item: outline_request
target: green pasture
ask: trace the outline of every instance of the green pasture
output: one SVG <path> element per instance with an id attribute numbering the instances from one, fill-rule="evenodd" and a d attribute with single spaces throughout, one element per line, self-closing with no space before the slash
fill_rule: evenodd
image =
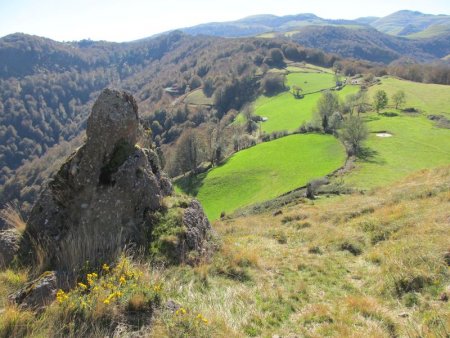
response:
<path id="1" fill-rule="evenodd" d="M 426 114 L 443 114 L 450 118 L 450 86 L 445 85 L 420 83 L 398 79 L 390 77 L 383 77 L 381 80 L 381 84 L 373 86 L 369 88 L 369 96 L 372 97 L 377 90 L 385 90 L 390 100 L 390 104 L 393 104 L 391 99 L 393 94 L 402 89 L 406 95 L 406 102 L 405 107 L 412 107 L 421 109 Z"/>
<path id="2" fill-rule="evenodd" d="M 324 176 L 343 165 L 346 156 L 344 146 L 335 138 L 328 135 L 308 134 L 304 135 L 296 134 L 261 144 L 234 154 L 226 163 L 194 178 L 183 178 L 175 182 L 178 189 L 197 197 L 203 205 L 210 220 L 217 219 L 222 211 L 229 213 L 241 207 L 271 199 L 304 185 L 312 179 Z"/>
<path id="3" fill-rule="evenodd" d="M 297 130 L 303 122 L 308 122 L 312 120 L 314 111 L 321 93 L 306 95 L 301 99 L 296 99 L 291 92 L 285 92 L 272 97 L 260 96 L 255 103 L 255 114 L 263 117 L 267 117 L 268 121 L 262 122 L 261 128 L 263 132 L 270 133 L 277 131 L 287 130 L 291 132 Z M 347 95 L 355 93 L 359 90 L 359 86 L 345 86 L 342 90 L 337 92 L 343 100 Z"/>
<path id="4" fill-rule="evenodd" d="M 357 167 L 345 177 L 345 181 L 351 185 L 364 189 L 385 186 L 410 174 L 421 169 L 436 167 L 450 163 L 450 130 L 436 127 L 433 122 L 429 120 L 424 116 L 411 116 L 398 112 L 393 112 L 399 115 L 391 117 L 373 114 L 366 117 L 367 123 L 371 133 L 365 144 L 367 148 L 364 158 L 357 161 Z M 381 131 L 385 131 L 393 135 L 383 139 L 375 134 Z"/>

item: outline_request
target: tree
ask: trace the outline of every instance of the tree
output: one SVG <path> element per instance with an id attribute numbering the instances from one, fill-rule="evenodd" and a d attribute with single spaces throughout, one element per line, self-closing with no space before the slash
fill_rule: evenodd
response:
<path id="1" fill-rule="evenodd" d="M 317 105 L 317 112 L 319 115 L 322 127 L 324 131 L 328 133 L 332 131 L 329 125 L 329 119 L 334 113 L 339 111 L 339 99 L 336 93 L 329 91 L 325 91 L 319 99 Z"/>
<path id="2" fill-rule="evenodd" d="M 224 147 L 223 140 L 222 136 L 224 127 L 220 121 L 217 121 L 217 123 L 212 123 L 207 130 L 207 134 L 206 136 L 208 144 L 207 143 L 208 150 L 208 154 L 209 160 L 213 166 L 218 164 L 223 159 L 224 155 Z"/>
<path id="3" fill-rule="evenodd" d="M 385 108 L 386 107 L 388 102 L 388 98 L 386 92 L 383 90 L 379 90 L 375 93 L 374 97 L 374 101 L 373 103 L 377 113 L 379 113 L 380 110 Z"/>
<path id="4" fill-rule="evenodd" d="M 367 99 L 367 93 L 365 90 L 361 90 L 357 93 L 348 95 L 345 102 L 346 111 L 350 113 L 351 115 L 355 111 L 359 114 L 366 111 Z"/>
<path id="5" fill-rule="evenodd" d="M 359 155 L 361 148 L 361 143 L 368 137 L 369 133 L 367 127 L 359 116 L 349 115 L 345 120 L 340 134 L 340 138 L 347 147 L 347 151 L 349 155 Z"/>
<path id="6" fill-rule="evenodd" d="M 292 91 L 295 98 L 298 99 L 302 98 L 304 96 L 300 93 L 303 91 L 302 88 L 296 85 L 293 85 L 292 87 Z"/>
<path id="7" fill-rule="evenodd" d="M 404 92 L 405 91 L 399 90 L 392 96 L 392 99 L 395 105 L 396 110 L 397 109 L 402 106 L 406 101 L 406 96 Z"/>
<path id="8" fill-rule="evenodd" d="M 275 74 L 267 74 L 262 81 L 262 87 L 264 91 L 267 96 L 271 96 L 283 91 L 287 89 L 286 88 L 284 82 L 285 80 L 283 75 Z"/>
<path id="9" fill-rule="evenodd" d="M 183 173 L 190 171 L 195 172 L 198 166 L 200 165 L 203 148 L 201 141 L 197 136 L 195 132 L 191 129 L 186 129 L 188 130 L 184 131 L 178 140 L 176 145 L 175 156 L 175 171 Z"/>
<path id="10" fill-rule="evenodd" d="M 275 66 L 284 66 L 284 58 L 281 49 L 277 48 L 274 48 L 269 51 L 270 58 L 271 60 L 271 64 Z"/>

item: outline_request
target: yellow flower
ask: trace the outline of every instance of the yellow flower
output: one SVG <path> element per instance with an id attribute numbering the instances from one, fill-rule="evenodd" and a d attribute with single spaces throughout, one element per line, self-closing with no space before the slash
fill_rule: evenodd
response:
<path id="1" fill-rule="evenodd" d="M 110 301 L 108 298 L 104 300 L 103 303 L 107 305 L 111 302 Z"/>
<path id="2" fill-rule="evenodd" d="M 110 268 L 107 264 L 103 264 L 102 268 L 105 272 L 109 272 Z"/>
<path id="3" fill-rule="evenodd" d="M 67 294 L 62 290 L 61 289 L 57 291 L 56 297 L 58 302 L 61 303 L 68 299 L 69 298 Z"/>
<path id="4" fill-rule="evenodd" d="M 119 280 L 120 285 L 127 283 L 126 282 L 126 280 L 124 276 L 122 275 Z"/>
<path id="5" fill-rule="evenodd" d="M 208 320 L 204 318 L 201 320 L 206 324 L 208 324 Z"/>
<path id="6" fill-rule="evenodd" d="M 78 283 L 78 285 L 81 289 L 86 290 L 87 289 L 87 285 L 83 283 L 79 282 L 81 283 Z"/>
<path id="7" fill-rule="evenodd" d="M 182 307 L 181 306 L 180 310 L 182 314 L 186 314 L 186 310 Z"/>

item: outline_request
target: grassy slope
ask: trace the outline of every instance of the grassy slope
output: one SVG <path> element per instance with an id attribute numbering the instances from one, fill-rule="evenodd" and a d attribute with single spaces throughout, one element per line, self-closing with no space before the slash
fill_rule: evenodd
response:
<path id="1" fill-rule="evenodd" d="M 438 25 L 433 25 L 420 32 L 408 35 L 407 37 L 410 38 L 416 39 L 429 38 L 445 34 L 448 34 L 450 31 L 450 26 L 448 25 L 440 25 L 436 24 Z"/>
<path id="2" fill-rule="evenodd" d="M 428 120 L 424 115 L 413 116 L 397 112 L 399 116 L 389 117 L 373 114 L 366 116 L 369 128 L 372 132 L 381 131 L 388 131 L 394 135 L 390 138 L 381 138 L 372 133 L 365 145 L 374 153 L 365 161 L 358 161 L 357 168 L 345 177 L 345 181 L 350 184 L 365 189 L 389 184 L 419 169 L 430 168 L 450 163 L 450 133 L 448 129 L 437 128 L 432 121 Z M 400 89 L 405 91 L 407 101 L 406 106 L 422 108 L 425 114 L 444 113 L 446 108 L 448 117 L 450 112 L 450 86 L 417 83 L 389 78 L 384 78 L 381 85 L 370 88 L 369 94 L 373 94 L 377 89 L 384 89 L 390 96 Z M 395 109 L 385 109 L 391 113 Z"/>
<path id="3" fill-rule="evenodd" d="M 407 102 L 405 107 L 414 107 L 422 109 L 425 114 L 440 114 L 444 113 L 450 118 L 450 86 L 443 85 L 418 83 L 389 77 L 382 77 L 382 85 L 372 86 L 369 90 L 369 96 L 372 96 L 377 89 L 385 90 L 390 98 L 393 94 L 399 90 L 403 90 L 405 93 Z"/>
<path id="4" fill-rule="evenodd" d="M 303 91 L 303 94 L 306 94 L 319 91 L 319 90 L 328 89 L 335 87 L 335 83 L 334 76 L 329 73 L 292 73 L 287 76 L 287 85 L 291 87 L 294 85 L 301 87 Z"/>
<path id="5" fill-rule="evenodd" d="M 310 121 L 313 117 L 313 113 L 321 94 L 319 93 L 307 95 L 302 99 L 295 99 L 291 93 L 285 92 L 273 97 L 260 96 L 255 103 L 255 114 L 269 118 L 266 122 L 262 123 L 262 131 L 269 133 L 282 130 L 293 131 L 299 128 L 302 123 Z M 347 95 L 358 92 L 358 86 L 346 86 L 345 88 L 338 92 L 340 97 L 343 98 Z M 289 76 L 298 74 L 290 74 Z M 316 76 L 319 74 L 313 74 Z"/>
<path id="6" fill-rule="evenodd" d="M 213 260 L 192 270 L 181 267 L 165 272 L 165 287 L 169 299 L 173 299 L 193 312 L 206 314 L 214 336 L 242 337 L 247 336 L 356 337 L 445 337 L 450 330 L 450 315 L 448 303 L 439 301 L 439 295 L 445 291 L 449 292 L 450 272 L 444 260 L 450 240 L 448 229 L 448 211 L 450 207 L 450 167 L 415 174 L 406 180 L 370 195 L 357 194 L 336 199 L 327 199 L 283 209 L 283 214 L 277 217 L 267 214 L 215 222 L 214 227 L 222 239 L 223 247 Z M 165 326 L 163 320 L 157 320 L 155 327 L 164 336 Z"/>
<path id="7" fill-rule="evenodd" d="M 192 92 L 184 99 L 184 103 L 198 105 L 212 105 L 213 103 L 213 98 L 211 97 L 209 98 L 205 96 L 202 89 L 197 89 Z"/>
<path id="8" fill-rule="evenodd" d="M 375 119 L 367 124 L 371 131 L 388 131 L 394 135 L 389 138 L 381 138 L 372 133 L 365 145 L 376 153 L 366 160 L 358 162 L 358 168 L 345 177 L 346 182 L 361 188 L 369 188 L 389 184 L 419 169 L 430 168 L 450 163 L 450 130 L 435 127 L 432 122 L 422 116 L 414 117 L 401 115 L 394 117 L 380 117 L 371 115 Z"/>
<path id="9" fill-rule="evenodd" d="M 228 213 L 240 207 L 274 198 L 296 188 L 304 185 L 311 179 L 321 177 L 333 171 L 343 164 L 345 157 L 345 152 L 343 147 L 334 137 L 321 135 L 311 134 L 307 135 L 293 135 L 270 142 L 260 144 L 254 147 L 235 154 L 223 165 L 214 169 L 203 175 L 195 185 L 195 187 L 189 186 L 187 180 L 178 181 L 177 185 L 183 190 L 188 190 L 192 193 L 198 190 L 197 198 L 201 201 L 210 219 L 217 219 L 223 210 Z"/>

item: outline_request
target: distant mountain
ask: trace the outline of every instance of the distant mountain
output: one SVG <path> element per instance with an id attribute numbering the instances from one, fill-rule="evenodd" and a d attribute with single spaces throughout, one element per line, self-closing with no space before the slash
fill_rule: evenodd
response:
<path id="1" fill-rule="evenodd" d="M 382 18 L 380 18 L 370 23 L 371 27 L 372 26 L 381 32 L 393 35 L 402 36 L 409 36 L 420 33 L 424 31 L 428 31 L 427 37 L 439 35 L 443 31 L 442 27 L 446 27 L 450 29 L 450 15 L 437 15 L 425 14 L 415 11 L 403 10 L 394 13 Z M 432 29 L 437 26 L 442 29 Z"/>
<path id="2" fill-rule="evenodd" d="M 375 21 L 381 18 L 378 17 L 368 16 L 369 17 L 364 17 L 358 18 L 353 21 L 355 21 L 362 24 L 369 25 Z"/>
<path id="3" fill-rule="evenodd" d="M 432 37 L 448 33 L 450 30 L 450 15 L 439 15 L 425 14 L 416 11 L 402 10 L 381 18 L 371 16 L 358 18 L 354 20 L 342 20 L 324 19 L 310 13 L 294 15 L 280 16 L 270 15 L 266 14 L 247 17 L 236 21 L 207 23 L 182 29 L 186 33 L 194 35 L 208 35 L 226 37 L 235 37 L 250 36 L 272 32 L 287 32 L 311 25 L 318 25 L 322 26 L 329 25 L 333 26 L 372 27 L 383 33 L 391 35 L 401 36 L 415 38 L 421 38 Z"/>
<path id="4" fill-rule="evenodd" d="M 405 56 L 424 62 L 438 60 L 450 54 L 450 16 L 423 14 L 419 12 L 407 11 L 400 11 L 383 18 L 371 17 L 364 17 L 353 20 L 335 20 L 323 19 L 311 13 L 285 16 L 261 15 L 247 17 L 236 21 L 209 23 L 181 29 L 186 33 L 193 35 L 208 35 L 224 37 L 238 37 L 259 35 L 266 37 L 279 37 L 292 39 L 306 47 L 317 48 L 346 57 L 350 57 L 379 62 L 388 63 Z"/>
<path id="5" fill-rule="evenodd" d="M 239 20 L 227 22 L 219 22 L 207 23 L 191 27 L 181 29 L 183 32 L 194 35 L 208 35 L 226 37 L 236 37 L 251 36 L 271 32 L 286 32 L 310 25 L 349 25 L 364 26 L 365 24 L 350 20 L 336 20 L 324 19 L 309 13 L 303 14 L 282 16 L 268 15 L 259 15 L 247 17 Z"/>
<path id="6" fill-rule="evenodd" d="M 384 63 L 389 63 L 402 57 L 409 57 L 424 62 L 440 59 L 450 54 L 450 34 L 428 39 L 414 40 L 389 35 L 380 32 L 372 28 L 353 29 L 344 27 L 326 26 L 310 26 L 299 29 L 296 34 L 291 34 L 290 38 L 296 42 L 305 46 L 315 48 L 319 48 L 327 52 L 335 53 L 344 57 L 349 57 Z"/>

